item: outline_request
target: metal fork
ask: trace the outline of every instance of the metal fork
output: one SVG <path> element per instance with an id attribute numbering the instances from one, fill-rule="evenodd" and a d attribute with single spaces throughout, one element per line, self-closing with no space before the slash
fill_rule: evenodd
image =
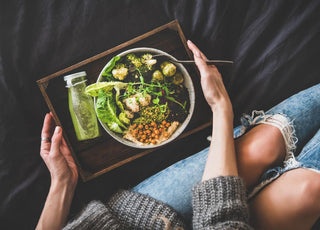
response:
<path id="1" fill-rule="evenodd" d="M 206 60 L 205 62 L 208 64 L 221 65 L 225 65 L 232 64 L 235 62 L 228 60 Z M 170 61 L 175 63 L 188 64 L 192 64 L 196 62 L 193 60 L 181 60 L 173 59 L 165 55 L 161 54 L 156 54 L 158 55 L 152 55 L 152 57 L 164 56 L 170 58 Z"/>

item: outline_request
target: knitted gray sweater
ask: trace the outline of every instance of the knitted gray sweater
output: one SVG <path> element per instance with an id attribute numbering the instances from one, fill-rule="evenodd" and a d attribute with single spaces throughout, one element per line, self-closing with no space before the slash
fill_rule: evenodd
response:
<path id="1" fill-rule="evenodd" d="M 107 204 L 96 201 L 90 202 L 79 216 L 68 224 L 64 229 L 146 229 L 187 229 L 183 222 L 182 218 L 169 206 L 150 197 L 130 191 L 120 191 L 111 198 Z M 193 229 L 251 229 L 248 223 L 248 210 L 244 184 L 240 178 L 232 176 L 214 178 L 200 183 L 194 186 L 192 191 L 193 199 Z"/>

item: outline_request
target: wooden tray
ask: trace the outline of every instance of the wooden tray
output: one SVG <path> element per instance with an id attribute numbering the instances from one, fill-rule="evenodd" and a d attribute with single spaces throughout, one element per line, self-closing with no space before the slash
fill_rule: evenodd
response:
<path id="1" fill-rule="evenodd" d="M 139 47 L 148 47 L 160 49 L 172 55 L 178 59 L 187 59 L 192 58 L 191 52 L 187 49 L 186 40 L 179 24 L 177 21 L 173 21 L 147 33 L 83 61 L 36 81 L 49 108 L 53 114 L 57 124 L 63 128 L 65 138 L 78 167 L 79 173 L 83 181 L 87 181 L 111 170 L 152 152 L 162 149 L 175 144 L 175 141 L 169 144 L 161 147 L 147 150 L 133 148 L 124 145 L 116 141 L 101 128 L 102 136 L 93 140 L 79 142 L 76 138 L 68 107 L 68 95 L 63 76 L 80 71 L 87 71 L 88 84 L 94 83 L 105 64 L 115 55 L 128 49 Z M 196 98 L 194 114 L 189 124 L 185 130 L 177 139 L 180 139 L 195 133 L 211 125 L 211 112 L 203 96 L 200 85 L 198 73 L 194 65 L 185 65 L 191 76 L 195 88 Z"/>

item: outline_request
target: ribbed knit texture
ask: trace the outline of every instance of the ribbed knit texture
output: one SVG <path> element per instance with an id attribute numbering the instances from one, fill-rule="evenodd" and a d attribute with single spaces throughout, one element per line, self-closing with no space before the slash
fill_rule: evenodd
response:
<path id="1" fill-rule="evenodd" d="M 179 227 L 183 227 L 184 225 L 177 213 L 170 207 L 165 204 L 154 199 L 148 196 L 137 193 L 130 191 L 124 190 L 117 193 L 112 197 L 108 203 L 108 205 L 113 212 L 117 216 L 120 221 L 121 225 L 127 227 L 127 229 L 164 229 L 166 224 L 162 219 L 169 220 L 171 229 L 177 229 Z"/>
<path id="2" fill-rule="evenodd" d="M 86 207 L 83 211 L 75 220 L 71 221 L 68 225 L 64 227 L 64 230 L 78 229 L 85 230 L 98 230 L 105 229 L 116 230 L 121 229 L 119 222 L 117 219 L 110 211 L 105 205 L 98 201 L 91 201 Z"/>
<path id="3" fill-rule="evenodd" d="M 245 187 L 242 181 L 239 177 L 229 176 L 224 177 L 219 177 L 208 180 L 195 185 L 192 192 L 193 194 L 193 228 L 196 229 L 252 229 L 248 224 L 249 215 L 247 203 L 247 197 L 245 191 Z"/>
<path id="4" fill-rule="evenodd" d="M 130 191 L 123 190 L 116 193 L 109 201 L 106 205 L 98 201 L 91 202 L 77 218 L 69 223 L 64 229 L 68 230 L 73 229 L 97 229 L 101 230 L 106 229 L 148 229 L 152 230 L 163 229 L 172 229 L 177 230 L 186 228 L 178 215 L 171 207 L 148 196 Z M 214 178 L 198 184 L 193 188 L 193 212 L 194 210 L 193 225 L 194 229 L 251 229 L 248 223 L 248 215 L 247 198 L 245 192 L 245 187 L 241 179 L 237 177 L 230 176 Z"/>
<path id="5" fill-rule="evenodd" d="M 74 220 L 65 227 L 64 230 L 75 229 L 100 229 L 98 230 L 107 229 L 143 229 L 162 230 L 166 228 L 171 229 L 185 229 L 184 224 L 179 216 L 171 207 L 148 196 L 130 191 L 124 190 L 116 193 L 109 201 L 106 206 L 98 201 L 92 201 L 84 210 L 81 215 Z"/>

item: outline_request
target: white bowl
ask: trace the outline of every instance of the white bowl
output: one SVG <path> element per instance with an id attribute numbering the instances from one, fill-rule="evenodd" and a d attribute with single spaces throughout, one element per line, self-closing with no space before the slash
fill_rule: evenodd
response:
<path id="1" fill-rule="evenodd" d="M 165 141 L 155 145 L 149 144 L 151 145 L 140 145 L 125 139 L 118 134 L 110 130 L 108 126 L 103 122 L 98 119 L 100 123 L 107 133 L 122 144 L 132 147 L 144 149 L 153 148 L 165 145 L 172 141 L 180 135 L 184 130 L 187 126 L 191 119 L 194 110 L 195 102 L 195 93 L 194 88 L 191 77 L 183 65 L 178 63 L 174 63 L 177 67 L 184 76 L 184 85 L 188 91 L 190 104 L 189 113 L 185 120 L 169 138 Z M 171 59 L 175 60 L 175 58 L 167 53 L 163 51 L 152 48 L 143 47 L 139 48 L 135 48 L 127 50 L 115 56 L 124 56 L 130 53 L 134 53 L 143 52 L 148 53 L 159 54 L 167 56 Z M 107 65 L 107 63 L 100 73 L 97 82 L 103 81 L 102 75 Z M 96 107 L 96 97 L 94 100 L 94 104 Z"/>

